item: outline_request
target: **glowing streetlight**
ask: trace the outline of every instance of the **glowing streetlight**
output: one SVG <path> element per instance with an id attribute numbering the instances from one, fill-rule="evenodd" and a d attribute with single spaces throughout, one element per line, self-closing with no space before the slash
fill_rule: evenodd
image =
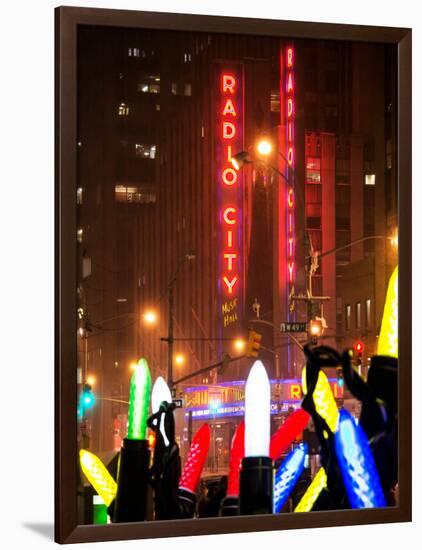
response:
<path id="1" fill-rule="evenodd" d="M 90 384 L 88 385 L 92 386 L 94 385 L 96 381 L 96 377 L 93 375 L 89 375 L 91 376 L 88 376 L 86 380 L 87 384 Z"/>
<path id="2" fill-rule="evenodd" d="M 185 362 L 185 356 L 182 354 L 177 354 L 175 357 L 175 363 L 180 366 L 184 364 Z"/>
<path id="3" fill-rule="evenodd" d="M 241 352 L 245 350 L 246 344 L 245 340 L 241 338 L 239 338 L 234 341 L 234 347 L 236 351 Z"/>
<path id="4" fill-rule="evenodd" d="M 257 150 L 260 155 L 264 156 L 268 156 L 271 154 L 272 150 L 272 143 L 265 139 L 260 140 L 257 145 Z"/>
<path id="5" fill-rule="evenodd" d="M 157 322 L 158 317 L 157 316 L 156 312 L 152 310 L 149 310 L 145 312 L 143 316 L 144 322 L 148 325 L 155 325 Z"/>

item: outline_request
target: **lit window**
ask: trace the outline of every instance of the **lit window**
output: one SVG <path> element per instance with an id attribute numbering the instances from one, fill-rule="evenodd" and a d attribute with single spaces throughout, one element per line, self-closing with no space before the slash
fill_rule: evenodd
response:
<path id="1" fill-rule="evenodd" d="M 125 103 L 120 103 L 118 110 L 119 117 L 120 116 L 128 116 L 129 114 L 129 106 Z"/>
<path id="2" fill-rule="evenodd" d="M 190 83 L 186 83 L 184 87 L 184 95 L 187 96 L 191 96 L 192 94 L 192 87 Z"/>
<path id="3" fill-rule="evenodd" d="M 375 174 L 366 174 L 365 177 L 365 185 L 374 186 L 375 184 Z"/>
<path id="4" fill-rule="evenodd" d="M 122 203 L 145 204 L 154 204 L 156 201 L 156 194 L 150 191 L 145 190 L 140 187 L 133 186 L 115 185 L 115 198 L 116 202 Z"/>
<path id="5" fill-rule="evenodd" d="M 173 95 L 177 95 L 178 91 L 178 87 L 176 82 L 175 84 L 174 81 L 171 85 L 171 92 Z"/>
<path id="6" fill-rule="evenodd" d="M 356 304 L 356 328 L 359 329 L 361 328 L 361 303 L 359 302 L 357 303 Z"/>
<path id="7" fill-rule="evenodd" d="M 365 305 L 366 313 L 366 328 L 371 328 L 371 299 L 366 299 Z"/>
<path id="8" fill-rule="evenodd" d="M 351 324 L 351 306 L 352 305 L 348 304 L 345 309 L 345 330 L 350 330 Z"/>
<path id="9" fill-rule="evenodd" d="M 138 92 L 147 93 L 151 93 L 160 94 L 160 76 L 156 74 L 149 74 L 143 73 L 140 78 L 138 82 L 137 87 Z"/>
<path id="10" fill-rule="evenodd" d="M 77 204 L 80 205 L 82 204 L 83 196 L 83 191 L 82 187 L 78 187 L 77 190 Z"/>
<path id="11" fill-rule="evenodd" d="M 83 237 L 83 229 L 81 228 L 80 227 L 77 231 L 77 241 L 80 243 L 82 243 Z"/>
<path id="12" fill-rule="evenodd" d="M 156 104 L 156 111 L 160 111 L 160 104 Z"/>
<path id="13" fill-rule="evenodd" d="M 137 157 L 153 159 L 155 159 L 156 155 L 157 148 L 156 145 L 135 144 L 135 153 Z"/>

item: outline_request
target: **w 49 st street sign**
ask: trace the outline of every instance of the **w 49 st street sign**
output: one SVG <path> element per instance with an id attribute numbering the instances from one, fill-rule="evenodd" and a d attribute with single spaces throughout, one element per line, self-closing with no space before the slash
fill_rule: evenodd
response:
<path id="1" fill-rule="evenodd" d="M 282 322 L 280 325 L 280 332 L 285 333 L 292 333 L 307 332 L 307 323 L 305 322 Z"/>

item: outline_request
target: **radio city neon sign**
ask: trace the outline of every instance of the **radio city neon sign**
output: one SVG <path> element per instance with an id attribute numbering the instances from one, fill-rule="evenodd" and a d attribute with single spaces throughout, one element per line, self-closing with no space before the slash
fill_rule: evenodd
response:
<path id="1" fill-rule="evenodd" d="M 286 47 L 285 72 L 285 98 L 286 120 L 286 150 L 287 168 L 289 176 L 288 180 L 289 182 L 287 194 L 287 266 L 288 270 L 287 274 L 289 285 L 294 284 L 295 274 L 295 250 L 294 217 L 295 201 L 293 172 L 295 159 L 294 138 L 294 128 L 295 106 L 294 89 L 295 85 L 294 78 L 294 50 L 292 46 Z"/>
<path id="2" fill-rule="evenodd" d="M 242 149 L 243 141 L 241 123 L 242 116 L 239 112 L 241 105 L 241 88 L 240 75 L 238 71 L 222 71 L 221 76 L 220 87 L 220 123 L 217 130 L 220 135 L 216 137 L 220 142 L 220 160 L 218 168 L 219 174 L 221 216 L 220 215 L 222 256 L 220 274 L 223 293 L 227 298 L 231 299 L 235 297 L 239 285 L 240 267 L 239 251 L 240 253 L 239 239 L 241 207 L 239 203 L 239 181 L 241 176 L 233 167 L 231 161 L 233 155 Z"/>

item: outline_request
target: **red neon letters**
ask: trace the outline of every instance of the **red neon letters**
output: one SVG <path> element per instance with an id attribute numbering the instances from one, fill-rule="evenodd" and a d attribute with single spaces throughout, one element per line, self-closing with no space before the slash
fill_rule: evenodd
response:
<path id="1" fill-rule="evenodd" d="M 222 244 L 222 266 L 220 275 L 224 295 L 231 299 L 235 297 L 239 279 L 239 253 L 238 249 L 239 211 L 237 204 L 239 175 L 231 164 L 232 154 L 237 152 L 240 129 L 238 125 L 237 118 L 239 107 L 237 100 L 239 89 L 238 77 L 234 74 L 223 73 L 221 77 L 221 100 L 222 104 L 220 134 L 217 139 L 221 140 L 222 150 L 222 164 L 218 167 L 220 184 L 222 188 L 221 192 L 222 202 L 221 226 Z"/>
<path id="2" fill-rule="evenodd" d="M 295 111 L 294 88 L 294 50 L 292 46 L 288 46 L 286 50 L 285 85 L 286 95 L 286 114 L 287 136 L 287 149 L 286 154 L 288 167 L 289 171 L 294 169 L 294 117 Z M 294 284 L 295 270 L 295 258 L 294 213 L 295 199 L 293 185 L 293 178 L 289 178 L 289 187 L 287 197 L 287 265 L 287 274 L 289 285 Z"/>

